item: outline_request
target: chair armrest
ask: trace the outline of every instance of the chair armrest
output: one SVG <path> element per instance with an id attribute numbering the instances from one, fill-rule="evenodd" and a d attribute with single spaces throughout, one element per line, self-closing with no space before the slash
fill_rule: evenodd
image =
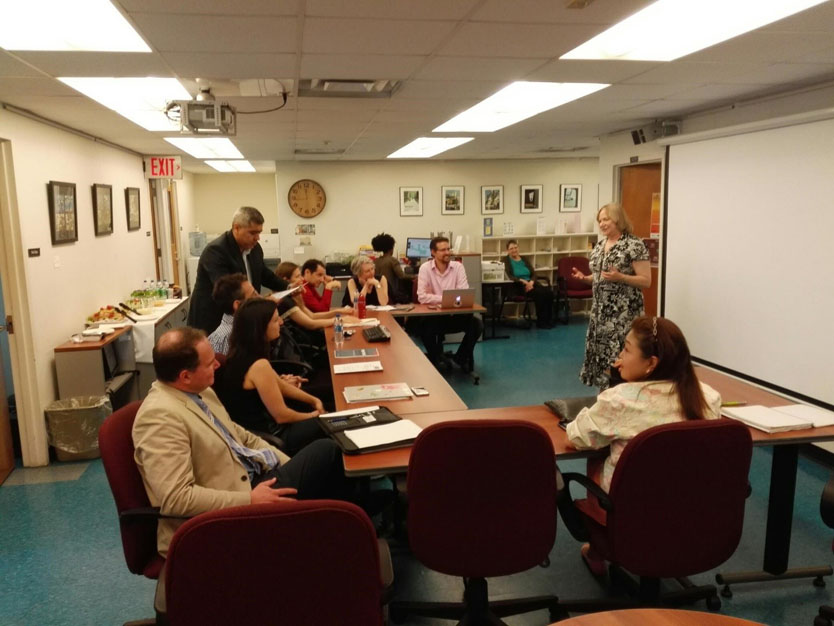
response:
<path id="1" fill-rule="evenodd" d="M 140 508 L 129 509 L 119 512 L 119 518 L 121 522 L 141 521 L 149 519 L 190 519 L 191 516 L 175 515 L 170 515 L 160 514 L 160 507 L 138 507 Z"/>
<path id="2" fill-rule="evenodd" d="M 563 475 L 565 482 L 565 491 L 572 504 L 573 501 L 570 495 L 570 482 L 576 482 L 583 486 L 593 495 L 598 499 L 600 507 L 607 512 L 613 510 L 613 505 L 608 494 L 595 482 L 584 474 L 576 473 L 568 473 Z"/>
<path id="3" fill-rule="evenodd" d="M 270 360 L 270 364 L 276 373 L 281 374 L 292 374 L 308 378 L 313 374 L 313 368 L 307 363 L 302 361 L 282 360 Z"/>
<path id="4" fill-rule="evenodd" d="M 279 437 L 270 433 L 263 431 L 254 431 L 250 431 L 257 436 L 283 452 L 286 452 L 286 445 L 284 441 Z"/>

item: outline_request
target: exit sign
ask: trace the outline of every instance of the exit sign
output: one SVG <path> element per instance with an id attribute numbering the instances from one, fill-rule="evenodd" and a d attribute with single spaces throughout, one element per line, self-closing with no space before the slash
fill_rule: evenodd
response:
<path id="1" fill-rule="evenodd" d="M 145 179 L 157 179 L 161 178 L 176 179 L 183 179 L 181 156 L 153 156 L 145 158 L 144 162 L 145 174 Z"/>

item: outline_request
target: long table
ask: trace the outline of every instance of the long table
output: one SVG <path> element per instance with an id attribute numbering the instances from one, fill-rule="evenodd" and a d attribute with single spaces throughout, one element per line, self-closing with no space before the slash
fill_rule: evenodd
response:
<path id="1" fill-rule="evenodd" d="M 368 317 L 376 317 L 391 332 L 391 341 L 371 343 L 365 340 L 360 328 L 355 328 L 355 334 L 344 342 L 343 349 L 377 348 L 380 356 L 376 357 L 334 359 L 333 354 L 335 347 L 332 327 L 326 329 L 327 350 L 330 357 L 330 369 L 336 406 L 337 410 L 374 405 L 385 406 L 398 415 L 411 415 L 419 413 L 466 410 L 466 406 L 444 378 L 430 363 L 423 352 L 399 325 L 389 312 L 379 311 L 368 312 Z M 343 389 L 350 386 L 380 384 L 404 382 L 413 387 L 424 387 L 430 395 L 401 400 L 360 403 L 347 403 L 344 398 Z M 345 374 L 334 374 L 333 365 L 339 363 L 365 362 L 371 360 L 379 360 L 383 367 L 383 371 Z"/>

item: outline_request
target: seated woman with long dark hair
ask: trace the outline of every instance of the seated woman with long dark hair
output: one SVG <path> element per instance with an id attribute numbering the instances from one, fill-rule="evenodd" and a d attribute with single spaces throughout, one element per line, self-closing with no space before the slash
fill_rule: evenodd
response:
<path id="1" fill-rule="evenodd" d="M 609 455 L 601 464 L 597 461 L 588 461 L 588 475 L 607 491 L 617 462 L 629 441 L 641 432 L 655 426 L 691 419 L 717 419 L 720 415 L 721 397 L 714 389 L 698 381 L 693 367 L 687 342 L 678 326 L 666 318 L 642 316 L 634 320 L 626 337 L 624 346 L 614 365 L 625 382 L 601 392 L 594 405 L 583 409 L 567 427 L 567 434 L 571 444 L 578 449 L 600 449 L 610 445 Z M 605 572 L 605 563 L 584 544 L 582 553 L 591 570 L 598 575 Z"/>
<path id="2" fill-rule="evenodd" d="M 234 421 L 250 430 L 266 431 L 281 437 L 286 445 L 285 451 L 291 456 L 312 441 L 326 436 L 314 418 L 324 411 L 321 400 L 282 380 L 269 363 L 270 344 L 280 336 L 282 321 L 278 315 L 276 303 L 272 299 L 255 298 L 243 302 L 236 312 L 229 341 L 229 353 L 217 385 L 218 395 Z M 300 411 L 290 407 L 288 401 L 295 405 L 307 406 L 310 410 Z"/>

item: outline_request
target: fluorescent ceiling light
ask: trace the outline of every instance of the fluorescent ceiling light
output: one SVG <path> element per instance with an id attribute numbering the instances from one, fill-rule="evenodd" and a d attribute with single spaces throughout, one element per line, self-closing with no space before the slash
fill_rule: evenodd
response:
<path id="1" fill-rule="evenodd" d="M 167 102 L 174 100 L 192 100 L 190 95 L 176 78 L 151 78 L 71 77 L 60 77 L 59 80 L 92 99 L 124 116 L 147 130 L 156 131 L 179 131 L 179 121 L 170 120 L 165 113 Z"/>
<path id="2" fill-rule="evenodd" d="M 11 50 L 84 51 L 141 52 L 150 53 L 151 49 L 118 10 L 107 0 L 0 0 L 0 47 Z"/>
<path id="3" fill-rule="evenodd" d="M 255 172 L 256 170 L 254 166 L 247 160 L 207 160 L 204 162 L 219 172 Z"/>
<path id="4" fill-rule="evenodd" d="M 561 59 L 601 59 L 670 61 L 737 36 L 824 2 L 826 0 L 759 0 L 752 2 L 736 2 L 724 0 L 659 0 L 653 4 L 638 12 L 562 56 Z"/>
<path id="5" fill-rule="evenodd" d="M 438 137 L 421 137 L 404 146 L 388 156 L 387 158 L 428 158 L 468 142 L 472 140 L 472 137 L 450 137 L 446 138 Z"/>
<path id="6" fill-rule="evenodd" d="M 588 83 L 564 83 L 519 81 L 513 83 L 434 129 L 434 132 L 492 132 L 587 95 L 609 86 L 608 84 Z"/>
<path id="7" fill-rule="evenodd" d="M 200 138 L 178 137 L 167 137 L 165 140 L 194 157 L 200 159 L 243 159 L 243 155 L 239 151 L 228 138 Z"/>

